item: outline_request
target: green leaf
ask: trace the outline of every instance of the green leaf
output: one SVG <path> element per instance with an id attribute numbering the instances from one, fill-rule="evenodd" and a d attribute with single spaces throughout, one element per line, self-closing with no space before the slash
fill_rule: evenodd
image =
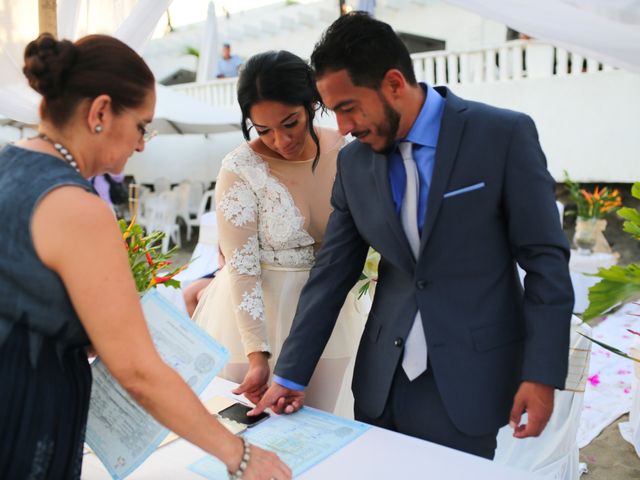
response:
<path id="1" fill-rule="evenodd" d="M 359 299 L 368 292 L 369 287 L 370 285 L 370 281 L 368 281 L 361 286 L 358 291 L 358 296 L 357 298 Z"/>
<path id="2" fill-rule="evenodd" d="M 640 213 L 637 209 L 626 207 L 622 207 L 624 208 L 619 209 L 617 213 L 621 217 L 626 220 L 633 222 L 640 225 Z"/>
<path id="3" fill-rule="evenodd" d="M 631 222 L 625 222 L 623 225 L 623 231 L 630 234 L 636 238 L 636 240 L 640 240 L 640 225 L 635 224 Z"/>
<path id="4" fill-rule="evenodd" d="M 578 333 L 592 342 L 613 353 L 620 356 L 633 361 L 640 363 L 640 359 L 633 357 L 618 349 L 605 343 L 601 342 L 579 332 Z"/>
<path id="5" fill-rule="evenodd" d="M 598 273 L 594 275 L 603 278 L 598 283 L 590 288 L 588 296 L 589 300 L 589 305 L 582 316 L 584 321 L 599 317 L 615 306 L 640 299 L 640 266 L 631 263 L 628 267 L 614 266 L 607 269 L 599 269 Z"/>
<path id="6" fill-rule="evenodd" d="M 632 196 L 637 199 L 640 199 L 640 182 L 637 182 L 633 184 L 631 191 Z"/>
<path id="7" fill-rule="evenodd" d="M 174 279 L 170 279 L 163 283 L 165 286 L 174 288 L 179 289 L 181 284 L 180 281 Z"/>
<path id="8" fill-rule="evenodd" d="M 199 50 L 194 47 L 190 46 L 186 46 L 184 52 L 187 55 L 196 56 L 194 57 L 198 58 L 200 57 L 200 53 Z"/>

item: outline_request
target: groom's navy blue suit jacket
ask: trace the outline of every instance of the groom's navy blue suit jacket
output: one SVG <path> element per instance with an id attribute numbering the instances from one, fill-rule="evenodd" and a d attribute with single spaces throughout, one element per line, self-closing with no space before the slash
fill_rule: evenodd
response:
<path id="1" fill-rule="evenodd" d="M 383 411 L 416 309 L 420 309 L 428 347 L 429 364 L 448 413 L 457 428 L 468 435 L 486 435 L 507 423 L 513 397 L 521 381 L 533 381 L 563 389 L 566 374 L 573 293 L 568 270 L 569 247 L 559 221 L 554 194 L 555 183 L 548 172 L 533 120 L 523 114 L 461 99 L 445 88 L 436 88 L 446 100 L 436 151 L 435 163 L 418 259 L 414 260 L 391 195 L 386 156 L 374 152 L 366 145 L 354 140 L 340 152 L 332 199 L 333 208 L 322 247 L 300 298 L 292 329 L 276 364 L 275 375 L 306 386 L 329 337 L 346 296 L 360 275 L 369 245 L 382 254 L 375 297 L 358 350 L 352 386 L 357 407 L 370 417 L 378 417 Z M 516 262 L 527 272 L 523 290 L 519 280 Z"/>

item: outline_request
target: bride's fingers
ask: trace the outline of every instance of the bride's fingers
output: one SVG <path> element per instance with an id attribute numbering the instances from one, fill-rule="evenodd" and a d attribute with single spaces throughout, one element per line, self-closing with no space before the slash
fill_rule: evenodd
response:
<path id="1" fill-rule="evenodd" d="M 237 387 L 233 390 L 232 389 L 232 393 L 238 395 L 243 394 L 251 390 L 251 386 L 250 382 L 245 380 Z"/>

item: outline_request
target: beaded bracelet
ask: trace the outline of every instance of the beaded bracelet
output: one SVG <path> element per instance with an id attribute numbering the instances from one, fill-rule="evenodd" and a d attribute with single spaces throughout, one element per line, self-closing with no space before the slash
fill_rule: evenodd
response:
<path id="1" fill-rule="evenodd" d="M 243 448 L 244 446 L 243 455 L 241 461 L 237 470 L 233 473 L 229 472 L 229 476 L 230 480 L 241 480 L 248 467 L 251 455 L 250 444 L 247 439 L 243 437 Z"/>

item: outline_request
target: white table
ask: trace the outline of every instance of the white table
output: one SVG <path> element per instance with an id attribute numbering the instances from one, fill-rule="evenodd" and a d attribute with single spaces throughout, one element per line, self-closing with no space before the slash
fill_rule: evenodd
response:
<path id="1" fill-rule="evenodd" d="M 569 264 L 570 274 L 575 296 L 574 313 L 583 313 L 589 305 L 588 292 L 589 288 L 599 282 L 600 278 L 587 275 L 597 273 L 599 268 L 608 268 L 616 264 L 618 260 L 618 254 L 602 253 L 593 253 L 586 255 L 578 253 L 576 250 L 571 250 L 571 255 Z"/>
<path id="2" fill-rule="evenodd" d="M 419 478 L 441 479 L 508 480 L 520 479 L 527 480 L 540 479 L 540 477 L 448 448 L 372 426 L 367 432 L 299 477 L 303 480 L 364 479 L 370 480 L 381 479 L 389 480 Z M 133 480 L 154 479 L 204 480 L 199 476 L 186 468 L 205 454 L 202 450 L 180 439 L 156 451 L 128 478 Z M 82 479 L 87 480 L 110 479 L 109 474 L 94 454 L 84 456 Z M 216 395 L 234 396 L 229 392 L 236 384 L 216 377 L 201 397 L 206 400 Z"/>

